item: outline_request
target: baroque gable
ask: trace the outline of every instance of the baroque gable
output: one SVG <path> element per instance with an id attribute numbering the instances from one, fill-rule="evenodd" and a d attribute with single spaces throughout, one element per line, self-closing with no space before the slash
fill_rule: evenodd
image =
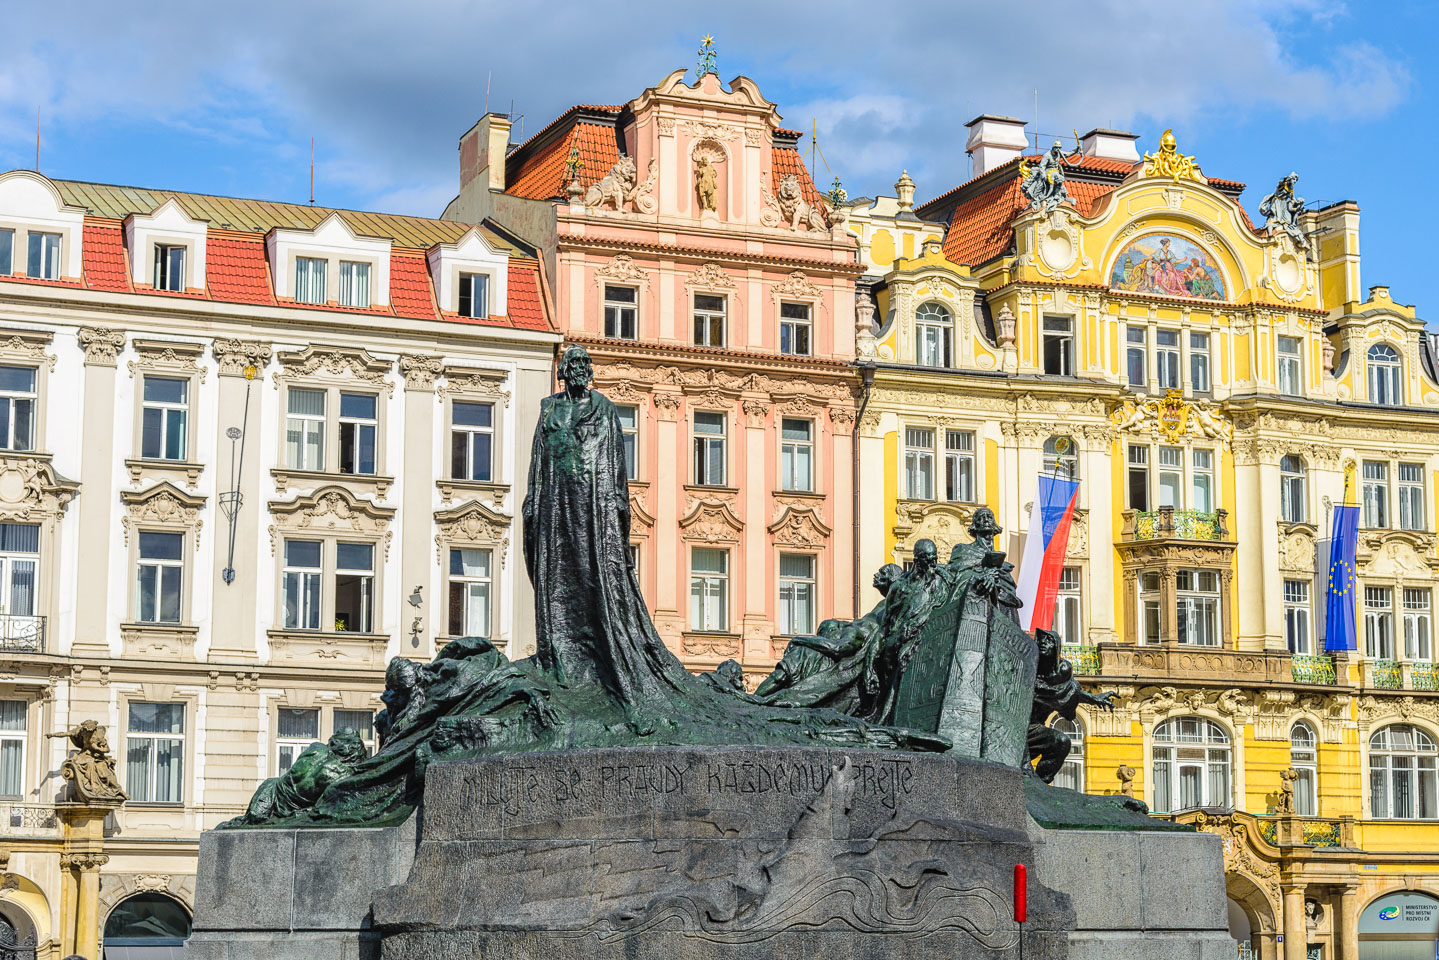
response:
<path id="1" fill-rule="evenodd" d="M 376 358 L 363 348 L 354 348 L 311 345 L 299 351 L 280 352 L 277 356 L 281 368 L 273 375 L 276 388 L 283 382 L 302 380 L 361 381 L 383 387 L 388 395 L 393 394 L 393 386 L 386 377 L 394 367 L 392 362 Z"/>
<path id="2" fill-rule="evenodd" d="M 120 497 L 127 511 L 122 521 L 124 543 L 129 544 L 131 529 L 152 524 L 175 527 L 182 527 L 192 531 L 198 549 L 203 521 L 201 515 L 207 498 L 185 492 L 167 480 L 141 491 L 121 490 Z"/>
<path id="3" fill-rule="evenodd" d="M 340 485 L 328 485 L 290 501 L 271 501 L 268 508 L 275 522 L 269 528 L 272 555 L 277 554 L 279 536 L 286 532 L 309 532 L 313 534 L 347 534 L 383 542 L 387 554 L 392 532 L 389 528 L 395 509 L 382 507 L 356 497 Z"/>
<path id="4" fill-rule="evenodd" d="M 510 534 L 513 523 L 512 519 L 493 511 L 478 501 L 472 500 L 452 509 L 437 511 L 434 515 L 437 532 L 435 536 L 437 562 L 443 565 L 445 547 L 459 543 L 470 543 L 488 545 L 497 549 L 500 567 L 504 566 L 509 546 Z"/>

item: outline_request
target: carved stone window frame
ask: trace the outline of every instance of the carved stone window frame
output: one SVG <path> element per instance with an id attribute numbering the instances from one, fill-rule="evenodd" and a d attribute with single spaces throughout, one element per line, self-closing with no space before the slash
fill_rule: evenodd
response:
<path id="1" fill-rule="evenodd" d="M 41 582 L 37 585 L 36 613 L 45 617 L 50 628 L 57 624 L 59 615 L 60 535 L 61 521 L 80 484 L 60 476 L 54 469 L 48 454 L 7 454 L 0 451 L 0 522 L 39 524 L 40 553 L 37 572 Z M 58 652 L 53 636 L 47 638 L 47 650 Z"/>
<path id="2" fill-rule="evenodd" d="M 736 337 L 736 331 L 748 331 L 741 326 L 737 314 L 743 306 L 743 298 L 737 295 L 737 287 L 732 278 L 724 272 L 720 264 L 711 261 L 703 264 L 686 277 L 684 283 L 688 305 L 688 327 L 685 339 L 693 343 L 693 328 L 694 316 L 697 310 L 696 295 L 719 296 L 724 300 L 724 316 L 723 347 L 729 347 L 738 342 L 746 341 L 748 337 Z M 708 344 L 695 344 L 700 347 Z"/>
<path id="3" fill-rule="evenodd" d="M 821 611 L 828 609 L 823 602 L 826 596 L 825 588 L 829 581 L 828 554 L 823 546 L 809 546 L 771 541 L 771 552 L 774 569 L 772 602 L 774 606 L 773 636 L 787 638 L 798 634 L 780 632 L 780 622 L 782 578 L 780 574 L 782 555 L 807 556 L 813 561 L 812 631 L 818 628 Z"/>
<path id="4" fill-rule="evenodd" d="M 124 461 L 134 485 L 145 479 L 183 479 L 186 486 L 194 490 L 205 466 L 197 460 L 198 435 L 197 430 L 201 413 L 201 388 L 209 370 L 199 364 L 205 348 L 205 343 L 137 339 L 130 341 L 136 357 L 128 362 L 127 367 L 134 384 L 133 439 L 132 456 Z M 143 457 L 144 378 L 149 375 L 186 381 L 186 455 L 180 460 Z"/>
<path id="5" fill-rule="evenodd" d="M 200 698 L 199 688 L 162 682 L 146 682 L 137 684 L 121 684 L 116 698 L 117 720 L 114 730 L 109 731 L 109 739 L 116 756 L 123 756 L 128 749 L 129 730 L 129 707 L 131 703 L 177 703 L 182 705 L 184 718 L 183 730 L 179 738 L 183 740 L 183 766 L 181 781 L 181 796 L 178 800 L 162 801 L 143 801 L 129 800 L 126 805 L 154 810 L 181 810 L 194 802 L 197 780 L 196 758 L 199 745 L 198 714 Z M 135 793 L 128 780 L 129 772 L 128 763 L 117 763 L 117 773 L 124 767 L 124 773 L 120 774 L 122 785 L 132 797 Z"/>
<path id="6" fill-rule="evenodd" d="M 436 484 L 444 506 L 461 499 L 484 498 L 495 509 L 502 509 L 511 487 L 510 471 L 514 468 L 506 454 L 511 429 L 510 416 L 513 383 L 508 369 L 446 365 L 443 371 L 444 380 L 436 389 L 437 402 L 442 405 L 442 439 L 440 453 L 441 461 Z M 489 482 L 452 477 L 453 405 L 455 401 L 487 404 L 492 405 L 491 478 Z"/>
<path id="7" fill-rule="evenodd" d="M 356 496 L 342 484 L 334 483 L 286 502 L 272 501 L 268 505 L 272 521 L 268 529 L 274 573 L 273 595 L 275 622 L 267 632 L 273 642 L 299 638 L 317 638 L 328 644 L 345 641 L 384 646 L 390 637 L 382 631 L 386 612 L 386 568 L 393 532 L 391 525 L 396 511 Z M 315 630 L 283 626 L 284 543 L 286 539 L 320 541 L 322 545 L 320 630 Z M 334 630 L 336 544 L 341 542 L 370 544 L 373 548 L 373 591 L 370 632 Z"/>
<path id="8" fill-rule="evenodd" d="M 489 633 L 492 642 L 502 650 L 507 648 L 509 637 L 504 625 L 503 599 L 509 594 L 504 587 L 508 580 L 507 568 L 514 520 L 491 509 L 477 500 L 470 500 L 454 508 L 434 512 L 436 557 L 441 583 L 441 595 L 436 605 L 444 622 L 432 624 L 432 630 L 441 641 L 453 638 L 448 629 L 450 571 L 448 559 L 450 549 L 482 549 L 491 551 Z"/>
<path id="9" fill-rule="evenodd" d="M 0 454 L 11 453 L 22 455 L 46 450 L 47 431 L 46 427 L 49 390 L 49 374 L 54 371 L 57 355 L 47 353 L 47 348 L 53 344 L 54 334 L 50 331 L 39 331 L 5 327 L 0 329 L 0 365 L 30 368 L 36 371 L 33 449 L 29 451 L 6 451 L 0 450 Z"/>
<path id="10" fill-rule="evenodd" d="M 1232 557 L 1237 546 L 1234 542 L 1172 539 L 1127 540 L 1116 544 L 1120 556 L 1124 598 L 1124 628 L 1127 636 L 1136 646 L 1154 646 L 1144 643 L 1142 632 L 1142 576 L 1153 572 L 1160 577 L 1160 626 L 1161 646 L 1188 648 L 1177 641 L 1177 600 L 1176 573 L 1181 570 L 1194 570 L 1214 573 L 1219 581 L 1218 644 L 1214 646 L 1195 646 L 1199 650 L 1232 650 L 1234 641 L 1232 618 L 1234 607 Z"/>
<path id="11" fill-rule="evenodd" d="M 187 492 L 167 479 L 140 491 L 121 490 L 120 496 L 125 512 L 121 519 L 123 544 L 127 548 L 125 619 L 120 628 L 126 655 L 154 659 L 189 655 L 198 630 L 193 613 L 193 600 L 197 566 L 195 559 L 200 543 L 206 497 Z M 182 538 L 180 619 L 178 623 L 153 623 L 139 621 L 138 597 L 139 535 L 146 532 L 179 534 Z"/>
<path id="12" fill-rule="evenodd" d="M 390 376 L 394 368 L 393 361 L 376 358 L 365 349 L 313 344 L 300 351 L 283 351 L 278 353 L 279 368 L 273 374 L 273 382 L 279 393 L 275 467 L 270 471 L 278 491 L 282 493 L 291 486 L 312 487 L 335 482 L 355 485 L 381 498 L 386 496 L 395 478 L 387 470 L 389 412 L 387 402 L 394 394 L 394 384 Z M 325 469 L 316 471 L 291 467 L 287 462 L 285 421 L 288 415 L 288 394 L 290 389 L 321 389 L 326 392 L 325 437 Z M 376 471 L 373 475 L 340 473 L 339 469 L 340 433 L 340 392 L 375 395 L 376 399 Z"/>
<path id="13" fill-rule="evenodd" d="M 810 348 L 807 354 L 790 354 L 797 356 L 823 356 L 817 341 L 818 332 L 821 328 L 820 317 L 825 307 L 825 290 L 817 285 L 803 272 L 794 271 L 785 278 L 772 284 L 770 288 L 773 321 L 771 328 L 774 337 L 773 348 L 777 353 L 780 349 L 780 329 L 784 319 L 781 315 L 782 305 L 787 302 L 809 306 Z"/>

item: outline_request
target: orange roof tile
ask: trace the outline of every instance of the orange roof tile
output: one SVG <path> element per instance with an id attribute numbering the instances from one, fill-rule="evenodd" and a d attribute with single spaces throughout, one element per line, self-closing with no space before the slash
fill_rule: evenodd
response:
<path id="1" fill-rule="evenodd" d="M 82 259 L 86 285 L 93 289 L 113 291 L 131 291 L 131 284 L 127 273 L 121 224 L 116 221 L 97 221 L 87 218 L 84 223 L 82 238 Z"/>
<path id="2" fill-rule="evenodd" d="M 391 305 L 396 315 L 418 319 L 436 319 L 437 313 L 431 291 L 431 282 L 426 260 L 422 257 L 398 255 L 392 251 L 389 282 L 389 289 Z"/>
<path id="3" fill-rule="evenodd" d="M 793 174 L 798 178 L 805 201 L 823 211 L 828 208 L 826 199 L 816 187 L 799 151 L 793 148 L 775 146 L 772 151 L 771 191 L 777 192 L 780 180 L 786 175 Z"/>
<path id="4" fill-rule="evenodd" d="M 603 178 L 619 158 L 619 151 L 614 127 L 580 119 L 564 134 L 540 146 L 531 154 L 522 156 L 507 175 L 507 194 L 534 199 L 550 199 L 564 196 L 567 172 L 566 165 L 572 149 L 576 149 L 583 164 L 579 176 L 580 183 L 587 186 Z"/>
<path id="5" fill-rule="evenodd" d="M 538 262 L 517 261 L 512 259 L 509 263 L 507 281 L 507 310 L 511 325 L 519 328 L 537 330 L 547 330 L 551 329 L 544 316 L 544 308 L 540 288 Z"/>
<path id="6" fill-rule="evenodd" d="M 212 299 L 231 302 L 272 305 L 276 303 L 268 273 L 265 244 L 262 239 L 240 239 L 212 234 L 207 237 L 206 250 L 206 276 L 208 293 Z"/>

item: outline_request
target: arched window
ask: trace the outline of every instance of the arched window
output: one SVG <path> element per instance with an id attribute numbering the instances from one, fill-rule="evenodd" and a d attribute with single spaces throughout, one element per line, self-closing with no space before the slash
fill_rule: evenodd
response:
<path id="1" fill-rule="evenodd" d="M 1294 813 L 1304 816 L 1317 816 L 1317 737 L 1313 728 L 1306 722 L 1301 720 L 1292 725 L 1290 737 L 1291 746 L 1290 765 L 1298 775 L 1294 783 Z"/>
<path id="2" fill-rule="evenodd" d="M 1380 343 L 1371 347 L 1368 352 L 1368 400 L 1372 403 L 1390 405 L 1398 405 L 1403 403 L 1401 388 L 1401 364 L 1399 354 L 1390 345 Z"/>
<path id="3" fill-rule="evenodd" d="M 1078 480 L 1078 466 L 1077 449 L 1073 440 L 1067 436 L 1051 436 L 1044 444 L 1043 473 L 1063 479 Z"/>
<path id="4" fill-rule="evenodd" d="M 916 312 L 917 363 L 922 366 L 946 368 L 951 365 L 951 356 L 953 321 L 951 312 L 941 304 L 931 301 L 920 305 Z"/>
<path id="5" fill-rule="evenodd" d="M 1055 717 L 1051 725 L 1056 730 L 1067 734 L 1071 743 L 1071 749 L 1063 765 L 1053 781 L 1055 786 L 1063 787 L 1079 792 L 1084 792 L 1085 787 L 1084 770 L 1084 727 L 1077 721 L 1071 721 L 1061 717 Z"/>
<path id="6" fill-rule="evenodd" d="M 1232 806 L 1231 775 L 1231 749 L 1229 736 L 1217 723 L 1200 717 L 1182 717 L 1167 720 L 1156 727 L 1153 740 L 1154 813 L 1164 813 L 1197 807 Z"/>
<path id="7" fill-rule="evenodd" d="M 181 946 L 191 933 L 191 916 L 181 903 L 169 896 L 158 893 L 141 893 L 121 901 L 112 911 L 105 924 L 103 942 L 106 956 L 112 955 L 111 947 L 160 947 Z"/>
<path id="8" fill-rule="evenodd" d="M 1303 459 L 1295 455 L 1285 455 L 1280 460 L 1281 506 L 1281 519 L 1286 522 L 1297 523 L 1304 522 L 1306 518 L 1306 468 Z"/>
<path id="9" fill-rule="evenodd" d="M 1439 751 L 1433 738 L 1424 730 L 1408 724 L 1394 724 L 1380 729 L 1370 736 L 1370 783 L 1372 816 L 1376 818 L 1411 819 L 1439 819 L 1439 786 L 1436 782 L 1436 766 L 1439 762 Z"/>

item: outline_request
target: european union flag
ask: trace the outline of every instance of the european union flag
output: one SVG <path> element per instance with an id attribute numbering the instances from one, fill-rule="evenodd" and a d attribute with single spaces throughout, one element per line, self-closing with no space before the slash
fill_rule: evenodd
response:
<path id="1" fill-rule="evenodd" d="M 1359 507 L 1354 505 L 1336 505 L 1334 509 L 1333 529 L 1326 608 L 1326 651 L 1355 650 L 1357 645 L 1355 579 Z"/>

